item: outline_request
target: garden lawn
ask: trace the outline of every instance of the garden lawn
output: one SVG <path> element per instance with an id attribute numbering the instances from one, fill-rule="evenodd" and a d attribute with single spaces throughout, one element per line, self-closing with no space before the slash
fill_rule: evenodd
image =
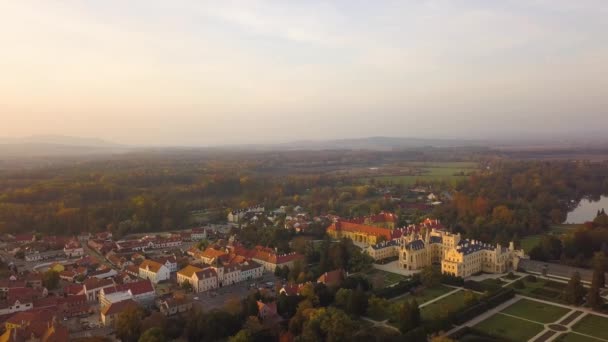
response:
<path id="1" fill-rule="evenodd" d="M 511 287 L 517 292 L 524 295 L 550 301 L 561 302 L 560 298 L 562 290 L 566 285 L 566 284 L 548 280 L 538 278 L 536 282 L 531 282 L 523 280 L 525 288 L 521 289 L 514 288 L 514 284 L 508 285 Z"/>
<path id="2" fill-rule="evenodd" d="M 551 323 L 555 322 L 571 310 L 569 309 L 534 301 L 525 299 L 521 299 L 501 312 L 541 323 Z"/>
<path id="3" fill-rule="evenodd" d="M 521 239 L 521 246 L 523 250 L 527 253 L 529 253 L 535 246 L 539 245 L 540 241 L 541 241 L 542 235 L 531 235 L 529 236 L 524 237 L 526 238 Z"/>
<path id="4" fill-rule="evenodd" d="M 384 276 L 384 286 L 390 286 L 397 283 L 401 281 L 408 280 L 409 278 L 407 276 L 395 273 L 383 271 L 383 270 L 376 269 L 372 269 L 369 271 L 364 273 L 364 276 L 371 282 L 374 276 L 378 274 L 380 274 Z"/>
<path id="5" fill-rule="evenodd" d="M 444 312 L 452 313 L 459 310 L 465 306 L 464 299 L 464 295 L 466 291 L 462 290 L 454 293 L 450 295 L 439 300 L 429 304 L 421 308 L 421 315 L 424 320 L 429 320 L 437 318 Z"/>
<path id="6" fill-rule="evenodd" d="M 608 318 L 592 314 L 588 314 L 575 324 L 572 329 L 574 332 L 578 332 L 603 339 L 608 341 Z"/>
<path id="7" fill-rule="evenodd" d="M 442 285 L 438 285 L 430 288 L 426 288 L 420 292 L 413 295 L 412 294 L 401 297 L 395 301 L 397 302 L 407 300 L 411 300 L 415 299 L 418 303 L 420 305 L 448 293 L 454 289 Z"/>
<path id="8" fill-rule="evenodd" d="M 563 334 L 554 341 L 565 342 L 600 342 L 600 340 L 582 335 L 573 332 L 569 332 L 571 333 Z"/>
<path id="9" fill-rule="evenodd" d="M 527 341 L 544 329 L 543 325 L 527 321 L 497 313 L 473 327 L 478 330 L 490 335 L 515 341 Z"/>

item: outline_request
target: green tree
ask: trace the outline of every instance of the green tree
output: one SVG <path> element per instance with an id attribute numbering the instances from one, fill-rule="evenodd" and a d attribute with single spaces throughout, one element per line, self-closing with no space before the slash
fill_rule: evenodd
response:
<path id="1" fill-rule="evenodd" d="M 420 273 L 420 279 L 423 285 L 428 288 L 436 286 L 440 284 L 441 280 L 441 273 L 439 269 L 435 267 L 431 266 L 426 266 Z"/>
<path id="2" fill-rule="evenodd" d="M 584 296 L 586 291 L 581 283 L 580 275 L 578 272 L 574 272 L 565 289 L 564 288 L 563 298 L 567 303 L 572 305 L 576 305 L 580 304 Z"/>
<path id="3" fill-rule="evenodd" d="M 586 300 L 588 305 L 595 310 L 600 310 L 603 306 L 603 299 L 600 295 L 600 278 L 604 278 L 604 273 L 598 274 L 599 269 L 594 269 L 591 285 L 588 291 Z"/>
<path id="4" fill-rule="evenodd" d="M 229 338 L 228 342 L 250 342 L 254 340 L 252 334 L 246 329 L 241 329 L 237 334 Z"/>
<path id="5" fill-rule="evenodd" d="M 378 297 L 372 295 L 368 301 L 368 306 L 367 313 L 370 317 L 375 318 L 381 318 L 386 316 L 389 307 L 389 303 L 386 299 Z"/>
<path id="6" fill-rule="evenodd" d="M 51 269 L 50 269 L 44 273 L 42 279 L 43 286 L 50 290 L 56 289 L 59 283 L 60 278 L 58 272 Z"/>
<path id="7" fill-rule="evenodd" d="M 359 287 L 350 293 L 348 299 L 346 308 L 346 312 L 357 317 L 364 314 L 366 312 L 368 304 L 368 300 L 367 296 L 363 290 Z"/>
<path id="8" fill-rule="evenodd" d="M 138 307 L 132 306 L 123 311 L 118 317 L 116 323 L 116 335 L 123 341 L 128 342 L 133 341 L 137 341 L 141 333 L 141 329 L 140 324 L 144 316 L 144 313 L 142 309 Z"/>
<path id="9" fill-rule="evenodd" d="M 190 292 L 194 289 L 193 288 L 190 282 L 186 280 L 184 280 L 181 285 L 181 288 L 186 291 L 189 292 Z"/>
<path id="10" fill-rule="evenodd" d="M 350 298 L 353 291 L 350 289 L 345 288 L 341 288 L 336 292 L 335 299 L 335 305 L 345 310 L 347 306 Z"/>
<path id="11" fill-rule="evenodd" d="M 593 278 L 597 283 L 599 288 L 605 287 L 605 273 L 608 267 L 608 263 L 605 256 L 604 252 L 595 252 L 593 258 L 592 262 L 594 271 L 593 274 Z"/>
<path id="12" fill-rule="evenodd" d="M 139 337 L 138 342 L 161 342 L 166 341 L 164 334 L 160 328 L 156 327 L 155 328 L 151 328 L 147 330 Z"/>
<path id="13" fill-rule="evenodd" d="M 321 308 L 317 309 L 311 314 L 309 319 L 303 324 L 301 339 L 304 341 L 326 341 L 330 342 L 347 341 L 351 340 L 354 332 L 357 330 L 355 324 L 352 319 L 341 310 L 330 307 L 328 308 Z"/>

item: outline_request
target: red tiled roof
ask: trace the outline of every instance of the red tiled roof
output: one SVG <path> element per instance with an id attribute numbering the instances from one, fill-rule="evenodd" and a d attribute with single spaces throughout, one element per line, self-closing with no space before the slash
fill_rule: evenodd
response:
<path id="1" fill-rule="evenodd" d="M 317 281 L 318 282 L 326 284 L 334 284 L 343 280 L 344 278 L 344 271 L 340 269 L 336 270 L 335 270 L 328 272 L 326 272 L 319 277 Z"/>
<path id="2" fill-rule="evenodd" d="M 157 262 L 152 260 L 146 259 L 139 265 L 139 269 L 148 269 L 152 272 L 154 273 L 158 273 L 158 272 L 163 265 Z"/>
<path id="3" fill-rule="evenodd" d="M 111 303 L 103 308 L 101 312 L 104 316 L 112 315 L 121 313 L 122 312 L 129 308 L 134 307 L 139 307 L 139 306 L 136 302 L 131 299 L 127 299 L 127 300 L 120 301 L 115 303 Z"/>
<path id="4" fill-rule="evenodd" d="M 150 292 L 154 292 L 154 289 L 150 280 L 143 280 L 134 282 L 116 285 L 103 289 L 104 294 L 108 294 L 116 292 L 122 292 L 130 290 L 133 295 L 137 295 Z"/>
<path id="5" fill-rule="evenodd" d="M 216 273 L 215 269 L 211 268 L 212 267 L 208 267 L 200 271 L 196 272 L 197 278 L 202 279 L 206 278 L 217 277 L 217 273 Z"/>
<path id="6" fill-rule="evenodd" d="M 111 279 L 110 279 L 109 279 L 87 278 L 84 282 L 84 286 L 85 286 L 87 291 L 94 289 L 100 288 L 107 287 L 114 284 L 113 280 Z"/>
<path id="7" fill-rule="evenodd" d="M 387 240 L 391 240 L 391 229 L 377 227 L 343 221 L 339 221 L 334 223 L 327 228 L 328 231 L 343 231 L 356 232 L 368 235 L 377 236 L 384 236 Z"/>
<path id="8" fill-rule="evenodd" d="M 38 310 L 34 309 L 35 310 L 24 311 L 16 313 L 9 318 L 6 322 L 10 324 L 16 325 L 20 325 L 36 321 L 40 321 L 47 322 L 53 319 L 53 312 L 49 310 L 43 309 Z"/>
<path id="9" fill-rule="evenodd" d="M 82 292 L 83 292 L 84 288 L 84 286 L 79 284 L 71 284 L 65 287 L 64 288 L 64 293 L 65 293 L 69 296 L 73 296 L 77 295 Z"/>

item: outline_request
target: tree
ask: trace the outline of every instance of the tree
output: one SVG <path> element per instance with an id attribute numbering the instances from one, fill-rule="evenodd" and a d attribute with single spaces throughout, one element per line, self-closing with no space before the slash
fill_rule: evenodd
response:
<path id="1" fill-rule="evenodd" d="M 347 302 L 346 312 L 357 317 L 364 314 L 366 312 L 368 304 L 368 300 L 367 296 L 359 286 L 355 291 L 351 291 Z"/>
<path id="2" fill-rule="evenodd" d="M 347 341 L 352 340 L 353 333 L 357 330 L 355 324 L 352 319 L 341 310 L 330 307 L 328 308 L 321 308 L 317 309 L 311 314 L 309 319 L 303 325 L 301 337 L 303 341 L 326 341 L 330 342 Z"/>
<path id="3" fill-rule="evenodd" d="M 153 328 L 151 328 L 147 330 L 142 334 L 138 340 L 138 342 L 161 342 L 166 341 L 166 339 L 161 329 L 157 327 Z"/>
<path id="4" fill-rule="evenodd" d="M 209 245 L 209 241 L 206 239 L 202 239 L 204 240 L 200 240 L 196 245 L 197 248 L 202 251 L 206 249 Z"/>
<path id="5" fill-rule="evenodd" d="M 603 252 L 595 252 L 593 258 L 592 262 L 594 271 L 593 276 L 594 280 L 598 282 L 598 288 L 602 288 L 605 287 L 605 273 L 608 267 L 608 263 L 605 256 Z"/>
<path id="6" fill-rule="evenodd" d="M 44 273 L 42 279 L 43 286 L 50 290 L 57 288 L 60 279 L 59 274 L 58 272 L 51 269 L 50 269 Z"/>
<path id="7" fill-rule="evenodd" d="M 189 292 L 191 292 L 193 289 L 192 285 L 188 280 L 184 280 L 181 285 L 181 288 L 186 291 Z"/>
<path id="8" fill-rule="evenodd" d="M 564 300 L 569 304 L 574 305 L 578 305 L 582 300 L 586 292 L 584 288 L 581 283 L 580 275 L 578 272 L 574 272 L 565 289 L 563 295 Z"/>
<path id="9" fill-rule="evenodd" d="M 129 342 L 132 341 L 137 341 L 141 333 L 141 328 L 140 324 L 142 319 L 144 315 L 143 311 L 140 307 L 131 306 L 124 310 L 118 317 L 116 324 L 116 335 L 123 341 Z"/>
<path id="10" fill-rule="evenodd" d="M 414 327 L 420 326 L 421 322 L 421 312 L 419 306 L 419 305 L 416 299 L 414 299 L 410 305 L 410 320 L 411 320 Z"/>
<path id="11" fill-rule="evenodd" d="M 441 282 L 441 274 L 439 270 L 435 267 L 431 266 L 426 266 L 420 273 L 420 279 L 423 285 L 428 288 L 436 286 Z"/>
<path id="12" fill-rule="evenodd" d="M 237 334 L 229 338 L 228 342 L 248 342 L 253 341 L 253 338 L 251 332 L 250 332 L 246 329 L 241 329 Z"/>
<path id="13" fill-rule="evenodd" d="M 387 314 L 387 310 L 389 306 L 388 300 L 378 297 L 372 295 L 368 301 L 368 306 L 367 313 L 370 317 L 375 318 L 379 318 L 383 317 Z"/>
<path id="14" fill-rule="evenodd" d="M 410 304 L 410 302 L 406 300 L 401 303 L 397 303 L 397 312 L 399 325 L 399 329 L 403 334 L 410 330 L 414 327 L 413 323 L 411 320 L 412 314 L 412 310 Z"/>
<path id="15" fill-rule="evenodd" d="M 587 294 L 587 304 L 592 308 L 595 310 L 598 310 L 602 308 L 603 304 L 603 299 L 600 295 L 600 290 L 598 285 L 598 281 L 596 277 L 593 277 L 592 282 Z"/>
<path id="16" fill-rule="evenodd" d="M 346 309 L 347 306 L 350 298 L 353 291 L 350 289 L 345 288 L 341 288 L 336 292 L 335 299 L 335 304 L 336 306 L 341 308 Z"/>
<path id="17" fill-rule="evenodd" d="M 604 286 L 605 280 L 605 257 L 603 252 L 598 252 L 594 254 L 593 262 L 594 270 L 593 272 L 591 285 L 588 292 L 587 297 L 587 304 L 595 310 L 600 310 L 603 306 L 603 299 L 600 295 L 600 288 Z"/>
<path id="18" fill-rule="evenodd" d="M 466 306 L 469 306 L 473 304 L 477 301 L 477 297 L 475 295 L 472 291 L 465 291 L 464 296 L 464 302 Z"/>

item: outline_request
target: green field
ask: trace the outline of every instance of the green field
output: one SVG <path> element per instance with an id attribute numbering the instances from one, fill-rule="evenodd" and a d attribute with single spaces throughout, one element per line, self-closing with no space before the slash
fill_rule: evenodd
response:
<path id="1" fill-rule="evenodd" d="M 570 311 L 569 309 L 564 308 L 531 300 L 522 299 L 502 311 L 503 313 L 542 323 L 553 323 Z"/>
<path id="2" fill-rule="evenodd" d="M 459 291 L 441 299 L 421 308 L 421 312 L 423 319 L 427 320 L 441 317 L 442 314 L 451 313 L 459 310 L 465 306 L 464 297 L 465 291 Z"/>
<path id="3" fill-rule="evenodd" d="M 369 181 L 372 177 L 376 181 L 386 183 L 399 184 L 408 186 L 416 183 L 417 180 L 430 182 L 433 181 L 445 181 L 454 184 L 462 180 L 466 179 L 466 176 L 456 175 L 462 172 L 466 175 L 477 170 L 477 164 L 469 162 L 457 162 L 427 163 L 421 162 L 419 163 L 408 163 L 408 166 L 419 168 L 420 173 L 413 175 L 382 175 L 362 178 L 361 181 L 365 183 Z"/>
<path id="4" fill-rule="evenodd" d="M 521 239 L 521 246 L 527 254 L 532 249 L 540 243 L 541 239 L 544 234 L 533 235 L 527 236 Z M 576 228 L 581 225 L 575 224 L 553 224 L 547 234 L 550 235 L 554 235 L 558 236 L 567 233 L 572 230 Z"/>
<path id="5" fill-rule="evenodd" d="M 544 329 L 543 325 L 531 322 L 497 313 L 473 327 L 478 330 L 490 335 L 515 341 L 526 341 L 539 333 Z"/>
<path id="6" fill-rule="evenodd" d="M 384 278 L 384 286 L 390 286 L 395 284 L 401 281 L 409 279 L 409 277 L 399 274 L 385 271 L 373 268 L 363 274 L 363 276 L 367 278 L 371 283 L 375 276 L 380 275 Z"/>
<path id="7" fill-rule="evenodd" d="M 396 302 L 407 300 L 411 300 L 415 299 L 419 305 L 427 302 L 451 291 L 455 289 L 441 285 L 437 286 L 423 289 L 423 290 L 417 293 L 404 296 L 396 300 Z"/>
<path id="8" fill-rule="evenodd" d="M 564 342 L 598 342 L 602 340 L 600 340 L 582 335 L 572 332 L 564 334 L 563 334 L 558 337 L 555 341 Z"/>
<path id="9" fill-rule="evenodd" d="M 542 236 L 543 235 L 537 234 L 539 235 L 534 235 L 526 236 L 525 238 L 521 239 L 521 248 L 523 248 L 526 253 L 528 253 L 536 246 L 540 243 Z"/>
<path id="10" fill-rule="evenodd" d="M 573 326 L 572 330 L 575 332 L 579 332 L 584 334 L 594 336 L 608 341 L 608 318 L 603 317 L 598 315 L 588 314 Z"/>
<path id="11" fill-rule="evenodd" d="M 509 287 L 513 287 L 516 292 L 527 296 L 556 302 L 562 302 L 560 297 L 562 291 L 566 284 L 559 282 L 537 278 L 537 282 L 532 282 L 523 280 L 525 288 L 521 289 L 514 288 L 514 284 L 509 285 Z"/>

